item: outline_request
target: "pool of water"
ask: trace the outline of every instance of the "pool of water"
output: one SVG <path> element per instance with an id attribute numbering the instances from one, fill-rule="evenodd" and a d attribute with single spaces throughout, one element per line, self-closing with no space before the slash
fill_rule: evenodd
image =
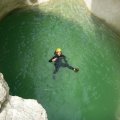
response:
<path id="1" fill-rule="evenodd" d="M 17 10 L 8 15 L 4 20 L 0 22 L 0 70 L 4 75 L 10 87 L 10 93 L 13 95 L 17 95 L 22 97 L 27 98 L 37 99 L 43 106 L 46 110 L 48 115 L 48 120 L 116 120 L 119 115 L 120 111 L 120 94 L 119 96 L 120 88 L 120 37 L 115 34 L 111 29 L 98 19 L 90 14 L 87 10 L 82 0 L 54 0 L 47 4 L 41 5 L 38 9 L 36 8 L 20 10 Z M 64 56 L 65 54 L 70 65 L 80 68 L 80 72 L 76 73 L 66 68 L 61 68 L 57 74 L 55 80 L 51 77 L 55 66 L 47 61 L 54 55 L 54 50 L 58 47 L 62 48 Z"/>

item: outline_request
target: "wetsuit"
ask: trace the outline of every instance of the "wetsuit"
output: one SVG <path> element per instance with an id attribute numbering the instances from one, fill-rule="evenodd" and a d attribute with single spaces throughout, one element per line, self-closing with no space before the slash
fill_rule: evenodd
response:
<path id="1" fill-rule="evenodd" d="M 68 63 L 65 56 L 61 54 L 60 56 L 56 55 L 49 60 L 49 62 L 53 62 L 51 61 L 55 58 L 57 58 L 55 62 L 54 61 L 55 69 L 53 73 L 56 74 L 59 70 L 60 67 L 66 67 L 72 70 L 74 70 L 74 68 L 68 64 Z"/>

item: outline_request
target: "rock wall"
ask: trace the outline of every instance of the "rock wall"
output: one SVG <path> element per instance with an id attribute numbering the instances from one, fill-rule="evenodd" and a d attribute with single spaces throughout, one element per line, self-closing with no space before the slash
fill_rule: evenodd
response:
<path id="1" fill-rule="evenodd" d="M 21 8 L 26 6 L 30 6 L 41 5 L 39 4 L 47 2 L 50 0 L 0 0 L 0 19 L 1 19 L 7 14 L 13 10 L 19 8 Z"/>
<path id="2" fill-rule="evenodd" d="M 96 16 L 100 18 L 110 25 L 114 28 L 114 30 L 118 31 L 120 34 L 120 0 L 84 0 L 89 10 Z"/>
<path id="3" fill-rule="evenodd" d="M 0 72 L 0 120 L 47 120 L 47 115 L 45 110 L 36 100 L 26 99 L 21 98 L 16 96 L 10 96 L 9 93 L 9 88 L 3 77 L 3 76 Z"/>
<path id="4" fill-rule="evenodd" d="M 9 93 L 9 88 L 5 80 L 4 79 L 2 74 L 0 72 L 0 110 L 1 110 L 3 103 L 8 99 Z"/>

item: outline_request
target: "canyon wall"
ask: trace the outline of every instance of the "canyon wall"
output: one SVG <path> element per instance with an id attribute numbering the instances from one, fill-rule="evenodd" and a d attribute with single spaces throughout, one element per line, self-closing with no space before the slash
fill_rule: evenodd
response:
<path id="1" fill-rule="evenodd" d="M 87 6 L 91 13 L 92 13 L 96 16 L 103 20 L 112 27 L 113 27 L 113 29 L 117 31 L 119 34 L 120 32 L 120 0 L 84 0 Z"/>

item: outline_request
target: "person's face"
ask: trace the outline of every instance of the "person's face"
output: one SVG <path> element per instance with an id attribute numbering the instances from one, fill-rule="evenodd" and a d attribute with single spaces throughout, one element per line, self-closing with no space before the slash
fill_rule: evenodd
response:
<path id="1" fill-rule="evenodd" d="M 59 51 L 55 53 L 59 56 L 61 55 L 61 52 Z"/>

